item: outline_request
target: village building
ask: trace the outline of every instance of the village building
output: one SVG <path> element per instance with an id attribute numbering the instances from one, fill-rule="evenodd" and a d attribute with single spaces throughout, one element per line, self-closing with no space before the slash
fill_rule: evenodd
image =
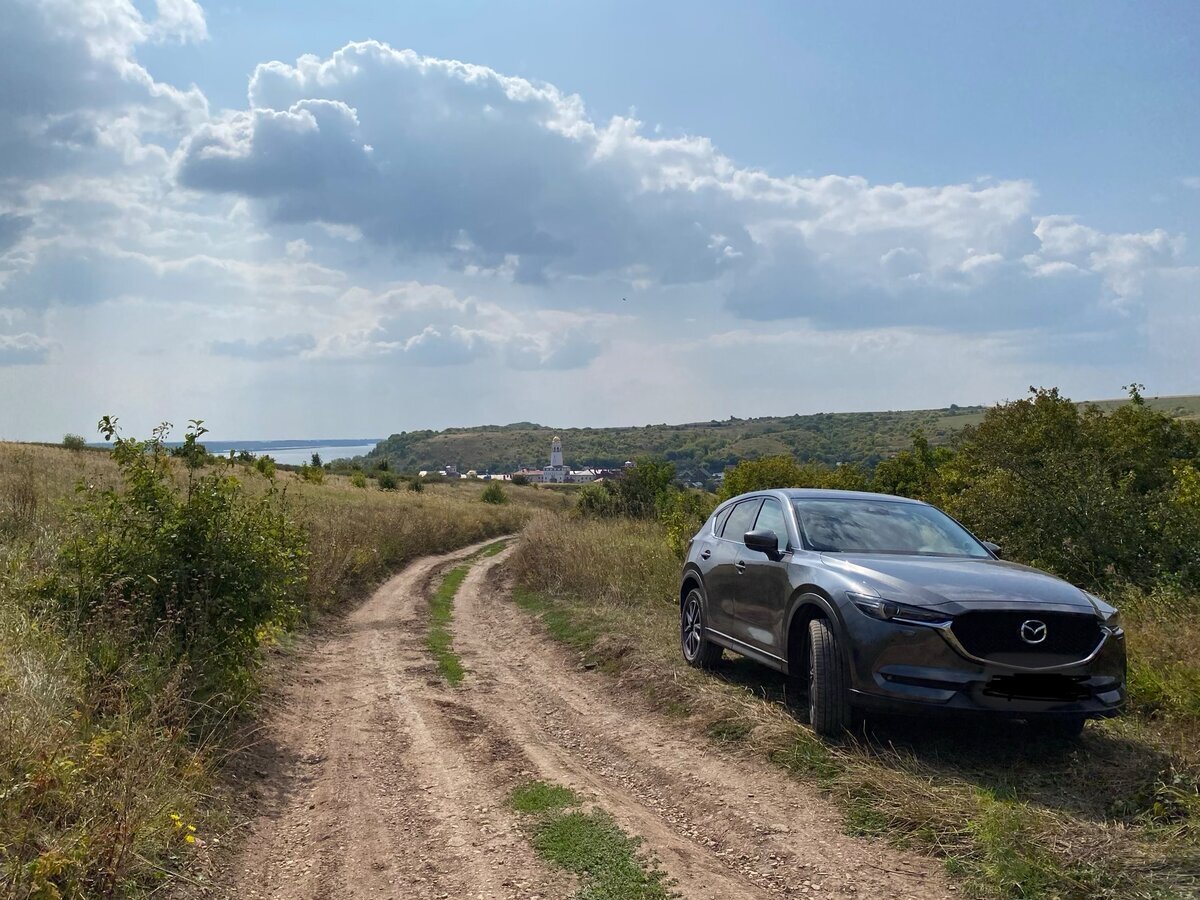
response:
<path id="1" fill-rule="evenodd" d="M 521 468 L 509 477 L 522 476 L 532 483 L 559 484 L 579 484 L 593 482 L 597 477 L 597 471 L 593 469 L 574 470 L 565 465 L 561 439 L 557 435 L 552 439 L 550 464 L 539 470 L 526 468 Z"/>

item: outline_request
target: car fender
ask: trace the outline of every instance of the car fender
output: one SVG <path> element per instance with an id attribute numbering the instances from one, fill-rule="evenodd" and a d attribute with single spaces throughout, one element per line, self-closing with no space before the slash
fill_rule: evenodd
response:
<path id="1" fill-rule="evenodd" d="M 814 584 L 806 583 L 796 587 L 789 601 L 786 616 L 785 653 L 789 652 L 793 638 L 792 631 L 798 619 L 797 613 L 801 612 L 805 607 L 815 607 L 829 623 L 840 641 L 845 642 L 845 627 L 841 611 L 825 590 Z"/>
<path id="2" fill-rule="evenodd" d="M 692 560 L 685 563 L 681 574 L 680 585 L 677 595 L 677 601 L 681 604 L 686 594 L 685 587 L 688 583 L 693 581 L 700 587 L 703 598 L 704 607 L 707 607 L 707 592 L 704 583 L 704 579 L 698 566 Z"/>

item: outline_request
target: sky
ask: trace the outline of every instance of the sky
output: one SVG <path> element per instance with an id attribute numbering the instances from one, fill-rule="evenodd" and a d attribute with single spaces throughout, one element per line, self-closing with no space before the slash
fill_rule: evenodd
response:
<path id="1" fill-rule="evenodd" d="M 1184 2 L 778 3 L 375 2 L 131 0 L 0 0 L 0 439 L 56 440 L 69 431 L 91 435 L 101 414 L 118 415 L 130 434 L 202 417 L 219 439 L 332 437 L 515 421 L 598 426 L 998 402 L 1050 384 L 1079 399 L 1117 396 L 1133 380 L 1153 394 L 1200 393 L 1200 3 Z"/>

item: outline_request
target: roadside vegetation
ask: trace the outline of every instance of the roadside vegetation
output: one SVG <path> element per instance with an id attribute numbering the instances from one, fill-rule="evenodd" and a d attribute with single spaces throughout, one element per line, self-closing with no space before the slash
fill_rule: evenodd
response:
<path id="1" fill-rule="evenodd" d="M 182 447 L 167 448 L 165 427 L 143 441 L 122 437 L 113 419 L 102 422 L 112 452 L 0 443 L 0 897 L 140 897 L 173 875 L 181 881 L 196 850 L 229 826 L 206 800 L 238 719 L 252 707 L 266 653 L 315 616 L 360 596 L 411 559 L 515 532 L 534 510 L 562 508 L 568 498 L 531 489 L 503 505 L 479 503 L 478 488 L 446 484 L 418 492 L 365 489 L 314 464 L 298 472 L 274 467 L 267 458 L 213 458 L 203 448 L 204 423 L 192 422 Z"/>
<path id="2" fill-rule="evenodd" d="M 573 896 L 573 900 L 665 900 L 673 896 L 665 875 L 652 858 L 640 851 L 640 840 L 624 833 L 608 814 L 599 809 L 586 810 L 581 799 L 567 787 L 535 780 L 519 787 L 510 796 L 510 806 L 523 816 L 535 851 L 547 861 L 580 877 L 581 887 Z"/>
<path id="3" fill-rule="evenodd" d="M 1047 568 L 1102 594 L 1122 608 L 1130 650 L 1130 710 L 1123 718 L 1090 724 L 1081 743 L 1033 739 L 1019 723 L 932 723 L 894 719 L 874 721 L 838 745 L 821 742 L 791 714 L 785 680 L 741 659 L 726 659 L 714 678 L 684 666 L 678 652 L 678 573 L 683 547 L 719 498 L 673 487 L 655 462 L 630 482 L 582 492 L 575 515 L 537 518 L 524 532 L 512 560 L 518 605 L 541 617 L 550 634 L 571 646 L 587 662 L 640 689 L 651 704 L 692 724 L 699 738 L 763 753 L 786 771 L 822 786 L 842 807 L 847 828 L 941 857 L 968 894 L 983 897 L 1192 897 L 1200 888 L 1200 578 L 1195 555 L 1200 545 L 1200 427 L 1144 404 L 1135 386 L 1129 403 L 1111 410 L 1081 408 L 1050 390 L 992 409 L 948 447 L 934 448 L 919 434 L 911 448 L 872 469 L 805 464 L 786 456 L 746 462 L 727 474 L 721 497 L 768 486 L 818 486 L 882 490 L 929 500 L 945 507 L 982 537 L 1001 543 L 1007 557 Z M 650 506 L 627 505 L 621 494 L 648 482 L 666 484 Z"/>

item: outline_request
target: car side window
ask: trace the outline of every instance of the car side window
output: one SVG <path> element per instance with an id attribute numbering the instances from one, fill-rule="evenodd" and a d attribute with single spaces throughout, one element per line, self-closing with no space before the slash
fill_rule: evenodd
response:
<path id="1" fill-rule="evenodd" d="M 730 505 L 720 513 L 713 525 L 712 532 L 716 535 L 720 535 L 729 516 L 734 508 L 734 505 Z"/>
<path id="2" fill-rule="evenodd" d="M 778 501 L 768 498 L 764 502 L 754 526 L 755 530 L 771 530 L 778 536 L 778 552 L 782 553 L 786 551 L 788 543 L 788 530 L 782 507 Z"/>
<path id="3" fill-rule="evenodd" d="M 739 502 L 726 520 L 722 535 L 725 539 L 741 542 L 745 533 L 752 530 L 754 522 L 762 502 L 759 498 Z"/>

